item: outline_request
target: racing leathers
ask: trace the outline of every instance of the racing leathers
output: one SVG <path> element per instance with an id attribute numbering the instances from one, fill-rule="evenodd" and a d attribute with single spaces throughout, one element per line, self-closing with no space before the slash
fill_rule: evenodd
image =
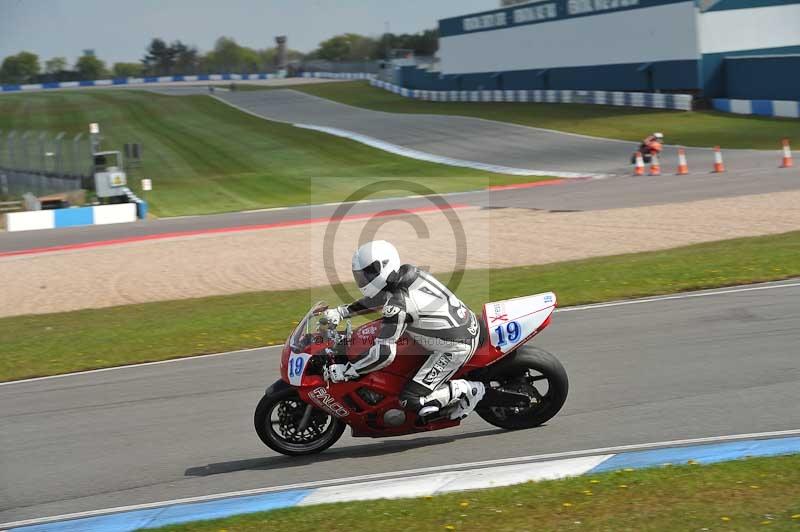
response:
<path id="1" fill-rule="evenodd" d="M 451 419 L 460 418 L 471 412 L 484 393 L 483 383 L 463 380 L 450 380 L 453 375 L 471 358 L 478 346 L 480 338 L 480 326 L 475 314 L 444 285 L 429 273 L 409 265 L 402 265 L 397 275 L 373 298 L 364 298 L 349 305 L 338 307 L 338 313 L 344 318 L 368 312 L 382 307 L 382 324 L 373 346 L 365 353 L 347 365 L 346 376 L 355 377 L 384 368 L 391 364 L 397 353 L 397 343 L 405 332 L 431 354 L 400 394 L 400 402 L 404 408 L 417 412 L 422 416 L 433 414 L 445 407 L 459 404 L 449 411 Z"/>

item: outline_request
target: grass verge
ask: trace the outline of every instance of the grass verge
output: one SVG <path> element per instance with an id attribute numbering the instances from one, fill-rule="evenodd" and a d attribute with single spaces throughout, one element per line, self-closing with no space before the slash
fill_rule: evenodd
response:
<path id="1" fill-rule="evenodd" d="M 146 195 L 153 214 L 160 216 L 192 215 L 313 203 L 340 201 L 360 186 L 374 181 L 376 177 L 397 178 L 435 186 L 437 193 L 478 189 L 491 185 L 536 181 L 536 178 L 507 176 L 420 161 L 392 154 L 349 140 L 248 115 L 206 96 L 169 96 L 141 91 L 116 91 L 67 91 L 42 94 L 8 95 L 0 99 L 0 130 L 67 132 L 70 136 L 86 131 L 89 123 L 98 122 L 101 127 L 104 149 L 121 149 L 124 143 L 139 142 L 143 147 L 142 166 L 131 171 L 131 186 L 138 191 L 140 177 L 153 178 L 154 190 Z M 319 190 L 320 179 L 328 179 L 324 192 Z"/>
<path id="2" fill-rule="evenodd" d="M 293 326 L 314 300 L 323 299 L 334 305 L 338 299 L 331 288 L 308 290 L 248 293 L 41 315 L 0 318 L 0 381 L 10 380 L 246 348 L 283 342 Z M 800 231 L 780 235 L 720 241 L 661 251 L 605 257 L 546 265 L 494 270 L 469 270 L 456 291 L 469 306 L 478 309 L 484 302 L 551 290 L 556 291 L 561 306 L 781 279 L 800 276 Z"/>
<path id="3" fill-rule="evenodd" d="M 637 530 L 797 530 L 800 525 L 800 455 L 741 460 L 704 466 L 688 465 L 610 473 L 414 499 L 343 503 L 287 509 L 159 528 L 160 532 L 227 532 L 324 530 L 354 532 L 371 530 L 394 531 L 466 531 Z"/>
<path id="4" fill-rule="evenodd" d="M 654 131 L 664 131 L 670 144 L 690 146 L 712 146 L 718 144 L 727 148 L 780 149 L 782 137 L 790 138 L 800 146 L 800 120 L 779 118 L 736 115 L 711 111 L 698 111 L 690 112 L 580 104 L 488 103 L 453 102 L 428 102 L 409 99 L 371 86 L 365 81 L 312 84 L 285 87 L 354 106 L 385 112 L 461 115 L 601 137 L 639 142 L 643 137 Z M 263 86 L 252 86 L 251 89 L 265 90 Z"/>

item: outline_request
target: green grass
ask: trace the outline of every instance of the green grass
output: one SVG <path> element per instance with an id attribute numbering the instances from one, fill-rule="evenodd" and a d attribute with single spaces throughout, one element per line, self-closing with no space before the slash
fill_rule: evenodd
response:
<path id="1" fill-rule="evenodd" d="M 339 301 L 331 288 L 308 290 L 252 293 L 124 306 L 53 314 L 0 318 L 0 377 L 3 381 L 253 347 L 283 342 L 294 325 L 315 300 L 324 299 L 333 304 Z M 661 251 L 599 258 L 547 265 L 494 270 L 469 270 L 455 291 L 473 308 L 479 309 L 484 302 L 551 290 L 555 291 L 562 306 L 787 278 L 800 276 L 800 231 L 781 235 L 723 241 Z"/>
<path id="2" fill-rule="evenodd" d="M 371 86 L 365 81 L 299 85 L 280 88 L 290 88 L 335 101 L 359 107 L 385 112 L 439 114 L 467 116 L 608 138 L 627 140 L 637 142 L 653 131 L 663 131 L 667 136 L 668 143 L 689 146 L 713 146 L 718 144 L 728 148 L 780 149 L 782 137 L 790 138 L 800 147 L 800 120 L 736 115 L 711 111 L 688 112 L 593 105 L 567 104 L 432 102 L 412 100 Z M 251 89 L 265 89 L 253 85 Z"/>
<path id="3" fill-rule="evenodd" d="M 0 98 L 0 130 L 36 130 L 74 134 L 87 131 L 89 122 L 99 122 L 104 140 L 103 149 L 121 149 L 125 142 L 140 142 L 143 146 L 143 166 L 132 174 L 133 188 L 137 189 L 139 177 L 153 178 L 154 190 L 147 196 L 154 214 L 160 216 L 201 214 L 343 200 L 354 190 L 378 177 L 399 178 L 428 185 L 439 193 L 483 188 L 488 185 L 533 181 L 537 178 L 506 176 L 419 161 L 395 155 L 348 140 L 250 116 L 206 96 L 169 96 L 140 91 L 116 91 L 68 91 L 43 94 L 7 95 Z"/>
<path id="4" fill-rule="evenodd" d="M 442 495 L 424 498 L 343 503 L 285 509 L 153 529 L 162 532 L 187 532 L 324 531 L 328 532 L 395 531 L 533 531 L 594 530 L 613 531 L 798 530 L 800 526 L 800 455 L 740 460 L 709 465 L 686 465 L 609 473 Z"/>

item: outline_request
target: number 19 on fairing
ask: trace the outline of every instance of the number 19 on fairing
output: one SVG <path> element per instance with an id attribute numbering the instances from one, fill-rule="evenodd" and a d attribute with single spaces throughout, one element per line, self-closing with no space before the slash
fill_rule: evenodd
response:
<path id="1" fill-rule="evenodd" d="M 520 338 L 521 332 L 521 327 L 516 321 L 512 321 L 506 324 L 498 326 L 495 328 L 498 338 L 497 346 L 499 347 L 511 342 L 511 343 L 515 342 Z"/>
<path id="2" fill-rule="evenodd" d="M 289 358 L 288 368 L 289 372 L 289 377 L 294 377 L 301 376 L 303 368 L 304 362 L 303 357 L 298 357 Z"/>

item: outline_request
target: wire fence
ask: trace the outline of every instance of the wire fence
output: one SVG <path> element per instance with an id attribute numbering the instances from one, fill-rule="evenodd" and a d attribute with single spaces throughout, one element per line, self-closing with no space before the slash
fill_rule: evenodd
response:
<path id="1" fill-rule="evenodd" d="M 6 132 L 0 131 L 0 195 L 7 197 L 17 197 L 29 192 L 38 195 L 48 194 L 80 189 L 92 177 L 93 163 L 90 139 L 84 133 L 68 136 L 65 132 L 57 133 L 26 130 L 11 130 Z"/>

